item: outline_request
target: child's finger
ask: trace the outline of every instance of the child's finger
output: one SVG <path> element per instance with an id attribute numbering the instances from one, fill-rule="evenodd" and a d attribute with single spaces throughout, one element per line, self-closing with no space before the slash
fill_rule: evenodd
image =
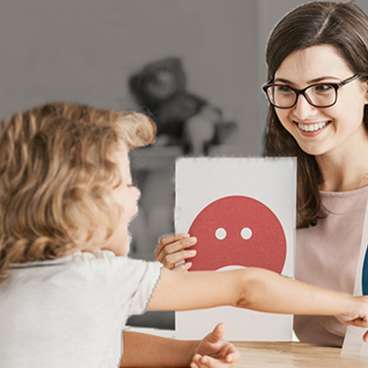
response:
<path id="1" fill-rule="evenodd" d="M 223 346 L 222 347 L 218 354 L 219 357 L 223 359 L 227 358 L 225 357 L 232 353 L 231 349 L 230 344 L 229 342 L 228 344 L 227 344 Z"/>
<path id="2" fill-rule="evenodd" d="M 193 356 L 192 361 L 190 365 L 191 368 L 200 368 L 201 366 L 200 360 L 202 356 L 198 353 Z"/>
<path id="3" fill-rule="evenodd" d="M 226 362 L 231 363 L 229 362 L 233 363 L 239 358 L 240 354 L 236 347 L 231 343 L 226 343 L 226 345 L 224 345 L 218 353 L 218 357 L 222 359 Z"/>
<path id="4" fill-rule="evenodd" d="M 225 357 L 225 360 L 226 362 L 234 364 L 235 363 L 239 360 L 240 356 L 240 353 L 236 348 L 235 351 L 232 352 Z"/>
<path id="5" fill-rule="evenodd" d="M 215 326 L 215 327 L 206 337 L 206 339 L 208 342 L 215 343 L 220 340 L 223 339 L 224 333 L 224 325 L 221 323 L 220 323 Z"/>
<path id="6" fill-rule="evenodd" d="M 230 367 L 230 363 L 214 358 L 210 356 L 204 355 L 206 356 L 202 356 L 199 360 L 200 364 L 200 368 L 226 368 Z"/>
<path id="7" fill-rule="evenodd" d="M 217 338 L 219 340 L 223 338 L 224 336 L 224 324 L 222 323 L 218 323 L 215 327 L 214 331 L 213 332 L 213 336 Z"/>

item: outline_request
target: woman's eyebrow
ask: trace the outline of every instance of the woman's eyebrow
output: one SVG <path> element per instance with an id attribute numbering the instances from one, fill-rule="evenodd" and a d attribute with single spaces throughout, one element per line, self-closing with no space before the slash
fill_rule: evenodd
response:
<path id="1" fill-rule="evenodd" d="M 323 80 L 327 79 L 331 80 L 332 79 L 339 81 L 342 79 L 332 76 L 321 76 L 323 77 L 319 77 L 306 82 L 308 84 L 317 83 Z M 278 78 L 274 79 L 274 82 L 280 82 L 295 85 L 295 83 L 289 80 L 282 78 Z"/>

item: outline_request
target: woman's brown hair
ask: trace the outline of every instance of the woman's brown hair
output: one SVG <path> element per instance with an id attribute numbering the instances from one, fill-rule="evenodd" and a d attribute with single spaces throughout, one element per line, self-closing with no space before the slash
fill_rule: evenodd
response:
<path id="1" fill-rule="evenodd" d="M 11 263 L 44 260 L 58 258 L 75 250 L 101 245 L 112 235 L 122 214 L 120 209 L 112 201 L 112 191 L 122 180 L 118 166 L 118 155 L 124 147 L 130 149 L 152 143 L 155 136 L 155 126 L 149 118 L 142 114 L 130 112 L 118 112 L 70 103 L 50 103 L 14 115 L 0 123 L 0 280 L 6 278 Z"/>
<path id="2" fill-rule="evenodd" d="M 272 81 L 277 70 L 285 59 L 292 53 L 312 46 L 325 44 L 334 46 L 350 67 L 354 74 L 359 74 L 362 79 L 367 79 L 368 71 L 368 16 L 356 5 L 352 2 L 334 2 L 314 1 L 298 7 L 290 12 L 276 25 L 269 38 L 266 54 L 266 59 L 268 70 L 268 80 Z M 315 158 L 301 150 L 294 138 L 289 134 L 279 121 L 274 108 L 270 105 L 268 113 L 265 140 L 265 156 L 296 156 L 298 163 L 297 186 L 297 226 L 301 228 L 315 224 L 320 216 L 325 216 L 321 203 L 319 187 L 323 179 Z M 365 105 L 364 118 L 364 125 L 368 130 L 368 109 Z"/>

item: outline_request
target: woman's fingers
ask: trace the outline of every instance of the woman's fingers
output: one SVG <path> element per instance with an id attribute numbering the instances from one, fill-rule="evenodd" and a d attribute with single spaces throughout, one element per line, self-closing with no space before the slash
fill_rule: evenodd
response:
<path id="1" fill-rule="evenodd" d="M 186 259 L 193 257 L 197 254 L 195 250 L 188 250 L 186 249 L 195 245 L 197 240 L 195 237 L 190 237 L 186 234 L 169 234 L 160 238 L 159 243 L 156 249 L 155 254 L 155 259 L 160 262 L 163 263 L 166 268 L 172 269 L 181 264 L 185 262 Z M 186 270 L 191 267 L 187 265 Z"/>
<path id="2" fill-rule="evenodd" d="M 367 328 L 368 326 L 367 320 L 366 319 L 362 319 L 358 318 L 360 319 L 356 319 L 351 322 L 352 325 L 358 327 Z"/>
<path id="3" fill-rule="evenodd" d="M 186 233 L 174 234 L 170 233 L 172 234 L 165 234 L 159 238 L 159 244 L 165 245 L 169 243 L 171 243 L 177 241 L 181 239 L 188 238 L 190 237 L 190 235 Z"/>
<path id="4" fill-rule="evenodd" d="M 196 239 L 195 237 L 191 237 L 183 239 L 182 239 L 173 243 L 168 244 L 163 250 L 164 250 L 166 254 L 170 254 L 175 253 L 179 251 L 183 250 L 187 248 L 195 245 L 197 240 Z"/>
<path id="5" fill-rule="evenodd" d="M 186 260 L 186 259 L 194 257 L 196 255 L 196 251 L 195 250 L 191 250 L 189 251 L 182 251 L 164 256 L 160 262 L 162 262 L 167 268 L 171 269 L 175 268 L 176 264 Z"/>
<path id="6" fill-rule="evenodd" d="M 367 343 L 368 343 L 368 331 L 364 333 L 363 338 L 364 342 Z"/>
<path id="7" fill-rule="evenodd" d="M 185 239 L 190 237 L 189 234 L 167 234 L 163 235 L 159 238 L 158 243 L 155 250 L 155 256 L 156 256 L 169 244 L 180 240 Z"/>
<path id="8" fill-rule="evenodd" d="M 175 266 L 174 271 L 184 272 L 189 270 L 191 268 L 192 264 L 192 262 L 186 262 L 184 263 L 180 263 L 176 265 Z"/>

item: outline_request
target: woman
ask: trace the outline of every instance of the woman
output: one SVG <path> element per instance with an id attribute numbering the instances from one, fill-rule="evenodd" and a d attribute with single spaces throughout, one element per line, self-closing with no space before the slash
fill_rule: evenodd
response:
<path id="1" fill-rule="evenodd" d="M 263 88 L 270 103 L 266 129 L 265 152 L 266 156 L 298 156 L 298 176 L 296 278 L 317 285 L 351 293 L 353 292 L 356 269 L 360 251 L 362 229 L 368 194 L 368 111 L 368 16 L 354 3 L 321 2 L 317 1 L 300 6 L 289 13 L 277 24 L 269 39 L 266 55 L 268 70 L 268 82 Z M 334 318 L 301 316 L 295 318 L 294 329 L 300 341 L 332 346 L 341 346 L 346 328 Z M 169 268 L 180 264 L 180 269 L 188 269 L 191 263 L 179 264 L 182 260 L 188 258 L 189 239 L 179 235 L 175 237 L 162 237 L 155 256 Z"/>

